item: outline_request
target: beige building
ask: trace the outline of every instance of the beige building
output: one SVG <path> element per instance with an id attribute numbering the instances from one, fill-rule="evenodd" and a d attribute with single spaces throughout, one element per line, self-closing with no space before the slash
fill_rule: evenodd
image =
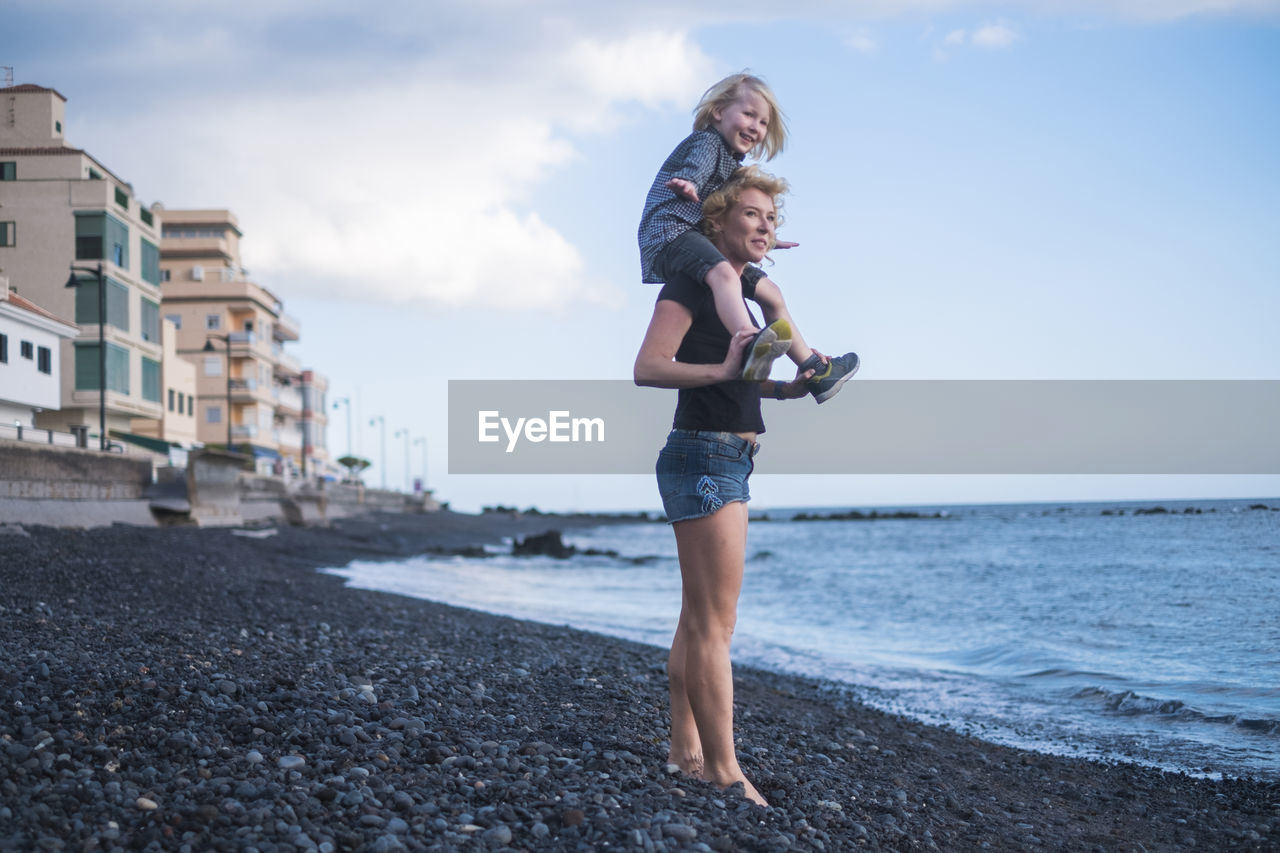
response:
<path id="1" fill-rule="evenodd" d="M 162 313 L 177 326 L 176 353 L 196 366 L 196 430 L 200 442 L 222 445 L 230 443 L 266 461 L 278 460 L 301 469 L 303 441 L 302 366 L 284 345 L 299 338 L 299 324 L 284 311 L 280 300 L 269 290 L 251 281 L 241 263 L 239 243 L 241 235 L 236 217 L 228 210 L 165 210 L 160 255 L 163 296 Z"/>
<path id="2" fill-rule="evenodd" d="M 188 448 L 200 443 L 196 427 L 196 365 L 177 355 L 177 327 L 171 319 L 163 319 L 161 329 L 162 351 L 163 410 L 159 419 L 135 419 L 132 424 L 132 432 L 136 435 L 158 439 Z"/>
<path id="3" fill-rule="evenodd" d="M 61 342 L 61 407 L 38 414 L 38 427 L 62 431 L 87 430 L 95 447 L 99 424 L 100 368 L 106 366 L 106 429 L 128 432 L 134 418 L 157 419 L 162 415 L 163 394 L 160 319 L 160 213 L 139 203 L 131 186 L 86 152 L 68 145 L 64 136 L 66 98 L 54 90 L 31 84 L 0 88 L 0 271 L 21 286 L 23 294 L 55 315 L 73 319 L 79 330 L 77 338 Z M 99 277 L 104 283 L 103 352 L 99 352 Z M 67 287 L 71 264 L 77 264 L 79 286 Z"/>

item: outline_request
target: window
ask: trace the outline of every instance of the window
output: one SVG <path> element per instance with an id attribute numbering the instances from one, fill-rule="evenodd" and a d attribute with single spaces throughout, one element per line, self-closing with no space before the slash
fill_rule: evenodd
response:
<path id="1" fill-rule="evenodd" d="M 146 239 L 140 239 L 141 268 L 140 273 L 142 279 L 151 284 L 158 285 L 161 280 L 159 265 L 159 248 Z"/>
<path id="2" fill-rule="evenodd" d="M 140 219 L 148 226 L 154 226 L 154 217 L 150 210 L 140 207 L 139 214 Z"/>
<path id="3" fill-rule="evenodd" d="M 108 277 L 106 296 L 106 323 L 124 331 L 129 331 L 129 290 L 127 286 Z M 95 324 L 99 323 L 98 310 L 98 283 L 96 279 L 80 278 L 80 285 L 76 288 L 75 305 L 75 316 L 77 324 Z"/>
<path id="4" fill-rule="evenodd" d="M 89 179 L 94 180 L 103 180 L 103 175 L 92 167 L 88 168 Z"/>
<path id="5" fill-rule="evenodd" d="M 12 181 L 16 180 L 16 162 L 11 161 L 0 162 L 0 180 L 7 181 Z"/>
<path id="6" fill-rule="evenodd" d="M 52 368 L 51 349 L 47 347 L 38 347 L 38 360 L 37 358 L 39 372 L 46 374 L 52 374 Z"/>
<path id="7" fill-rule="evenodd" d="M 170 412 L 175 411 L 175 400 L 176 394 L 174 389 L 170 388 L 167 395 L 168 403 L 167 407 Z"/>
<path id="8" fill-rule="evenodd" d="M 160 270 L 160 278 L 161 282 L 169 282 L 171 279 L 171 270 L 167 269 Z"/>
<path id="9" fill-rule="evenodd" d="M 165 318 L 173 322 L 175 329 L 181 330 L 182 326 L 182 316 L 178 314 L 167 314 Z"/>
<path id="10" fill-rule="evenodd" d="M 215 331 L 221 328 L 221 314 L 208 314 L 206 317 L 206 330 Z"/>
<path id="11" fill-rule="evenodd" d="M 0 363 L 8 363 L 8 336 L 0 333 Z"/>
<path id="12" fill-rule="evenodd" d="M 160 362 L 143 356 L 141 360 L 141 394 L 143 399 L 150 402 L 159 403 L 161 399 L 161 367 Z"/>
<path id="13" fill-rule="evenodd" d="M 140 316 L 140 333 L 143 340 L 149 342 L 158 343 L 160 339 L 159 305 L 149 299 L 141 298 L 140 303 L 141 307 Z"/>
<path id="14" fill-rule="evenodd" d="M 222 411 L 220 406 L 210 406 L 206 408 L 206 423 L 211 424 L 218 424 L 222 422 Z"/>
<path id="15" fill-rule="evenodd" d="M 20 342 L 20 353 L 22 358 L 29 360 L 34 359 L 34 346 L 32 342 L 24 340 Z"/>
<path id="16" fill-rule="evenodd" d="M 13 221 L 0 221 L 0 247 L 11 247 L 16 245 L 16 223 Z"/>
<path id="17" fill-rule="evenodd" d="M 75 390 L 99 390 L 99 349 L 96 343 L 81 344 L 77 342 L 75 346 Z M 125 394 L 129 394 L 129 350 L 108 342 L 105 364 L 108 390 Z"/>
<path id="18" fill-rule="evenodd" d="M 124 190 L 119 187 L 115 187 L 114 192 L 115 203 L 119 206 L 127 210 L 129 205 L 129 196 Z"/>
<path id="19" fill-rule="evenodd" d="M 108 259 L 122 268 L 129 268 L 129 256 L 128 249 L 129 239 L 128 226 L 108 213 L 79 213 L 76 217 L 76 257 L 80 260 Z"/>
<path id="20" fill-rule="evenodd" d="M 218 356 L 206 356 L 204 359 L 204 375 L 208 377 L 222 376 L 222 359 Z"/>
<path id="21" fill-rule="evenodd" d="M 62 127 L 62 123 L 59 121 L 55 121 L 55 127 L 56 133 L 62 133 L 63 128 Z"/>
<path id="22" fill-rule="evenodd" d="M 223 266 L 225 267 L 220 268 L 220 277 L 221 281 L 226 282 L 234 281 L 235 276 L 235 272 L 233 268 Z"/>
<path id="23" fill-rule="evenodd" d="M 184 392 L 177 392 L 177 410 L 178 414 L 185 414 L 185 396 Z"/>

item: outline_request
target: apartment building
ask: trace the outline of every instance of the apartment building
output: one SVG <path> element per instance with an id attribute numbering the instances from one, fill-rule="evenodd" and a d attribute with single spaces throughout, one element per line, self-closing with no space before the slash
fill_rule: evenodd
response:
<path id="1" fill-rule="evenodd" d="M 177 328 L 173 321 L 166 318 L 161 322 L 162 358 L 163 409 L 159 419 L 135 419 L 132 423 L 132 432 L 136 435 L 156 439 L 188 449 L 200 443 L 196 425 L 196 365 L 177 355 Z"/>
<path id="2" fill-rule="evenodd" d="M 32 84 L 0 88 L 0 271 L 20 285 L 23 295 L 54 315 L 75 320 L 78 336 L 60 342 L 60 403 L 36 415 L 36 426 L 62 431 L 86 430 L 95 440 L 99 430 L 100 372 L 105 367 L 106 430 L 128 431 L 133 418 L 158 419 L 162 412 L 159 251 L 161 222 L 158 211 L 139 202 L 131 186 L 87 152 L 70 146 L 65 139 L 66 98 L 55 90 Z M 73 263 L 78 271 L 69 283 Z M 104 346 L 99 349 L 100 323 Z"/>
<path id="3" fill-rule="evenodd" d="M 284 311 L 280 299 L 268 289 L 252 281 L 240 258 L 240 225 L 231 210 L 209 210 L 165 210 L 160 249 L 163 315 L 176 325 L 176 354 L 196 365 L 196 429 L 199 440 L 209 444 L 231 444 L 258 457 L 267 471 L 275 460 L 301 469 L 303 448 L 302 365 L 284 346 L 299 339 L 299 323 Z"/>
<path id="4" fill-rule="evenodd" d="M 301 375 L 302 416 L 301 429 L 306 470 L 310 475 L 341 474 L 341 469 L 334 464 L 327 448 L 328 407 L 327 403 L 328 379 L 312 369 L 304 369 Z"/>

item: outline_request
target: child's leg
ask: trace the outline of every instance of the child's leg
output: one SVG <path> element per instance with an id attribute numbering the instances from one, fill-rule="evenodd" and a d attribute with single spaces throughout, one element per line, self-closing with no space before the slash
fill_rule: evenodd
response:
<path id="1" fill-rule="evenodd" d="M 808 381 L 809 390 L 819 404 L 834 396 L 846 381 L 856 373 L 861 363 L 857 354 L 851 352 L 837 357 L 825 359 L 814 352 L 804 340 L 789 312 L 779 286 L 761 273 L 761 277 L 755 283 L 753 297 L 761 307 L 766 320 L 785 319 L 791 328 L 792 340 L 790 351 L 791 357 L 801 371 L 813 369 L 814 374 Z"/>
<path id="2" fill-rule="evenodd" d="M 798 366 L 803 364 L 813 356 L 813 351 L 805 341 L 786 304 L 779 286 L 765 275 L 756 280 L 754 299 L 761 307 L 767 324 L 778 319 L 784 319 L 789 323 L 791 330 L 791 346 L 788 352 L 790 359 Z"/>
<path id="3" fill-rule="evenodd" d="M 741 278 L 727 261 L 722 261 L 709 269 L 704 277 L 704 281 L 711 291 L 714 297 L 717 315 L 727 330 L 734 332 L 745 329 L 756 329 L 755 324 L 743 300 L 743 292 Z"/>

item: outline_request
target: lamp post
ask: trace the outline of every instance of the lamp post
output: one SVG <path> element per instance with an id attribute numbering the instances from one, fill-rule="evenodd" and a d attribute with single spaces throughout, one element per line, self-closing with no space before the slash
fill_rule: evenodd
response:
<path id="1" fill-rule="evenodd" d="M 423 448 L 422 475 L 422 488 L 425 494 L 427 487 L 427 473 L 428 455 L 427 440 L 425 436 L 421 436 L 412 440 L 415 446 L 421 444 Z"/>
<path id="2" fill-rule="evenodd" d="M 226 389 L 226 429 L 227 433 L 226 448 L 228 452 L 232 452 L 232 412 L 231 389 L 231 342 L 230 335 L 207 335 L 207 339 L 202 351 L 208 353 L 217 352 L 212 342 L 214 339 L 224 341 L 226 349 L 226 363 L 225 367 Z"/>
<path id="3" fill-rule="evenodd" d="M 403 434 L 405 441 L 404 467 L 405 469 L 405 483 L 406 493 L 412 493 L 412 487 L 410 473 L 410 436 L 407 427 L 396 431 L 393 437 L 399 437 Z"/>
<path id="4" fill-rule="evenodd" d="M 383 416 L 379 415 L 371 419 L 370 426 L 377 424 L 381 424 L 381 455 L 379 465 L 380 465 L 382 486 L 383 490 L 387 489 L 386 474 L 385 420 Z"/>
<path id="5" fill-rule="evenodd" d="M 333 407 L 336 411 L 340 404 L 345 406 L 347 415 L 347 457 L 352 456 L 352 434 L 351 411 L 351 402 L 349 397 L 346 396 L 334 399 Z"/>
<path id="6" fill-rule="evenodd" d="M 105 451 L 107 447 L 105 423 L 106 375 L 104 330 L 106 321 L 105 312 L 106 297 L 104 268 L 102 263 L 98 263 L 94 268 L 77 267 L 74 263 L 70 265 L 70 274 L 65 287 L 72 288 L 79 287 L 82 283 L 76 272 L 89 272 L 96 276 L 98 295 L 98 317 L 99 398 L 100 450 Z"/>

